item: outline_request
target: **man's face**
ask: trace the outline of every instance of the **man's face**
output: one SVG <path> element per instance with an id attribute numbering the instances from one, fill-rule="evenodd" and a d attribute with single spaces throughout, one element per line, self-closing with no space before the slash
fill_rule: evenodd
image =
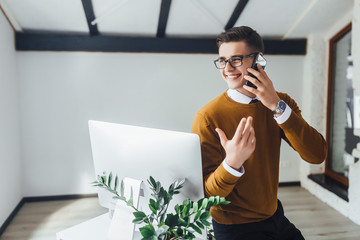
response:
<path id="1" fill-rule="evenodd" d="M 232 67 L 228 62 L 224 69 L 220 69 L 221 74 L 230 89 L 234 89 L 250 97 L 255 97 L 255 95 L 244 89 L 243 86 L 247 80 L 243 76 L 248 75 L 247 68 L 251 67 L 254 57 L 250 57 L 248 58 L 243 58 L 243 64 L 239 67 Z M 236 56 L 244 56 L 248 55 L 252 53 L 248 48 L 246 42 L 242 41 L 238 42 L 230 42 L 222 43 L 219 48 L 219 58 L 226 59 Z"/>

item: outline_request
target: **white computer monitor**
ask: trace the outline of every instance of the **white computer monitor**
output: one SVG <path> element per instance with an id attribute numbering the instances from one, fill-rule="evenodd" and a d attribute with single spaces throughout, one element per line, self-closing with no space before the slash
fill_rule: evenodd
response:
<path id="1" fill-rule="evenodd" d="M 145 183 L 144 193 L 144 197 L 140 197 L 139 204 L 139 208 L 145 212 L 149 212 L 148 207 L 150 192 L 149 185 L 146 180 L 151 176 L 161 183 L 166 190 L 176 180 L 186 178 L 185 183 L 179 194 L 175 195 L 169 207 L 169 211 L 173 212 L 175 204 L 181 204 L 185 198 L 189 198 L 195 202 L 204 196 L 203 187 L 200 143 L 199 136 L 195 134 L 141 127 L 90 120 L 89 125 L 91 145 L 96 176 L 103 174 L 104 170 L 108 174 L 111 172 L 116 175 L 121 179 L 128 177 L 141 180 Z M 115 200 L 112 200 L 111 194 L 102 189 L 98 189 L 98 196 L 100 205 L 110 209 L 115 208 Z"/>

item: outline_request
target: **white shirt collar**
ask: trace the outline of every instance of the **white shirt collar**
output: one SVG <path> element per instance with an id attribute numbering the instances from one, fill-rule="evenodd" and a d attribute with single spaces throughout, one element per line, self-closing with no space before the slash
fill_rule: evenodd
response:
<path id="1" fill-rule="evenodd" d="M 245 104 L 249 104 L 251 101 L 252 100 L 256 99 L 259 100 L 259 97 L 251 98 L 241 93 L 234 89 L 228 89 L 227 92 L 228 96 L 233 100 L 239 103 Z"/>

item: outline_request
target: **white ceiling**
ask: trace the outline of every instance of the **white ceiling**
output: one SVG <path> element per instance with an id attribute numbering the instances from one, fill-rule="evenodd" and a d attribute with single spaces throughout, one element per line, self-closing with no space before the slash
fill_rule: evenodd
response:
<path id="1" fill-rule="evenodd" d="M 248 25 L 257 30 L 263 37 L 288 38 L 306 38 L 310 33 L 328 29 L 353 8 L 353 0 L 250 0 L 236 22 L 235 26 Z M 0 4 L 16 31 L 39 31 L 69 33 L 88 33 L 89 29 L 81 0 L 0 0 Z M 161 0 L 92 0 L 95 15 L 99 21 L 97 25 L 100 35 L 139 36 L 146 36 L 155 37 L 157 32 L 160 10 Z M 166 29 L 165 36 L 190 37 L 202 37 L 215 36 L 223 31 L 239 0 L 172 0 Z"/>

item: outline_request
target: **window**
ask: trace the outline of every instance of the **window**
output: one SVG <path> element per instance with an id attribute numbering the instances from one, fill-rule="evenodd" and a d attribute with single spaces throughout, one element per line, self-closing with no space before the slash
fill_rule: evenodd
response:
<path id="1" fill-rule="evenodd" d="M 351 51 L 351 23 L 330 39 L 328 90 L 327 128 L 327 141 L 329 145 L 328 159 L 326 161 L 325 174 L 335 180 L 348 187 L 348 177 L 349 165 L 357 161 L 352 155 L 352 151 L 360 140 L 360 137 L 354 135 L 354 93 L 352 79 L 352 67 L 353 67 Z"/>

